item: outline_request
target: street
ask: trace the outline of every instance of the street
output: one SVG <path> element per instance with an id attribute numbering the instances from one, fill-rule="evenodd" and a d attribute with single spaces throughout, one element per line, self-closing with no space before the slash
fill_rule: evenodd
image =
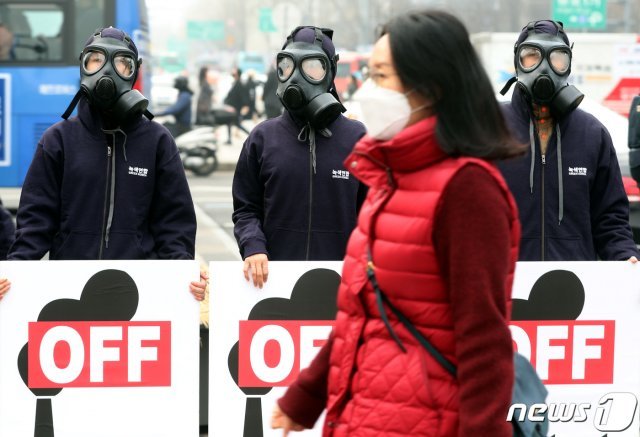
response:
<path id="1" fill-rule="evenodd" d="M 231 185 L 234 173 L 226 170 L 221 172 L 215 172 L 208 177 L 198 177 L 188 174 L 188 179 L 195 207 L 198 226 L 196 240 L 196 257 L 201 261 L 220 261 L 241 260 L 235 239 L 233 235 L 233 226 L 231 215 L 233 210 L 231 192 Z"/>

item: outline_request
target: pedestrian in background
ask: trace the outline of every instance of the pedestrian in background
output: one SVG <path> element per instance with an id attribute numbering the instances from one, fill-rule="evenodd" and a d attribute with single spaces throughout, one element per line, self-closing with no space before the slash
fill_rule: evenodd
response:
<path id="1" fill-rule="evenodd" d="M 512 437 L 512 425 L 505 420 L 511 401 L 514 375 L 512 341 L 508 325 L 511 289 L 519 241 L 519 224 L 516 206 L 501 175 L 489 160 L 509 156 L 522 150 L 508 132 L 488 78 L 470 42 L 466 28 L 458 19 L 448 13 L 428 10 L 401 15 L 387 22 L 370 58 L 370 78 L 354 97 L 361 103 L 368 134 L 345 161 L 348 169 L 370 187 L 347 249 L 338 296 L 338 313 L 332 334 L 308 369 L 304 370 L 280 400 L 273 414 L 271 426 L 289 431 L 312 427 L 323 409 L 327 408 L 323 436 L 365 436 Z M 457 377 L 452 376 L 389 311 L 392 303 L 457 370 Z"/>
<path id="2" fill-rule="evenodd" d="M 252 69 L 247 72 L 247 77 L 245 85 L 249 95 L 249 99 L 248 112 L 243 118 L 250 120 L 254 120 L 258 117 L 256 106 L 256 90 L 258 83 L 255 79 L 255 73 Z"/>
<path id="3" fill-rule="evenodd" d="M 191 130 L 192 108 L 192 102 L 193 92 L 189 87 L 188 82 L 188 78 L 183 76 L 177 76 L 174 81 L 174 86 L 178 91 L 176 102 L 165 110 L 157 114 L 159 116 L 173 116 L 174 122 L 165 123 L 165 127 L 171 132 L 171 135 L 175 138 Z"/>
<path id="4" fill-rule="evenodd" d="M 14 56 L 12 51 L 14 38 L 13 34 L 9 28 L 4 23 L 0 22 L 0 61 L 5 61 L 12 60 Z"/>
<path id="5" fill-rule="evenodd" d="M 351 100 L 355 94 L 358 89 L 359 86 L 357 78 L 355 74 L 351 74 L 350 77 L 346 92 L 346 98 L 347 100 Z"/>
<path id="6" fill-rule="evenodd" d="M 282 114 L 283 108 L 282 102 L 280 100 L 277 95 L 278 78 L 275 67 L 271 67 L 268 73 L 266 81 L 263 88 L 262 98 L 264 105 L 266 118 L 269 119 L 277 117 Z"/>
<path id="7" fill-rule="evenodd" d="M 135 43 L 124 31 L 110 27 L 97 30 L 87 41 L 81 56 L 81 87 L 63 116 L 64 120 L 48 128 L 40 140 L 23 185 L 17 217 L 16 239 L 9 252 L 8 260 L 41 260 L 48 252 L 50 260 L 155 259 L 193 259 L 195 250 L 196 217 L 190 192 L 177 148 L 167 129 L 148 118 L 146 98 L 133 88 L 141 61 Z M 199 301 L 204 298 L 207 275 L 203 273 L 200 281 L 190 282 L 190 291 Z M 79 115 L 67 119 L 77 104 Z M 111 95 L 105 94 L 104 89 L 112 91 Z"/>
<path id="8" fill-rule="evenodd" d="M 249 113 L 250 97 L 247 87 L 243 84 L 241 79 L 242 71 L 238 68 L 234 68 L 232 71 L 232 76 L 234 81 L 230 90 L 224 100 L 224 104 L 228 105 L 234 109 L 235 113 L 227 125 L 228 133 L 228 137 L 227 144 L 231 144 L 232 132 L 232 126 L 235 126 L 247 134 L 251 133 L 241 124 L 242 117 Z"/>
<path id="9" fill-rule="evenodd" d="M 212 126 L 214 122 L 213 116 L 211 111 L 213 102 L 213 90 L 209 82 L 208 75 L 208 67 L 204 66 L 200 69 L 198 77 L 199 83 L 199 93 L 196 106 L 196 125 L 207 125 Z"/>
<path id="10" fill-rule="evenodd" d="M 530 146 L 524 157 L 501 162 L 500 168 L 518 205 L 522 221 L 522 238 L 519 259 L 523 261 L 563 261 L 628 260 L 636 263 L 638 254 L 629 223 L 629 204 L 612 140 L 605 126 L 592 115 L 577 108 L 584 96 L 576 87 L 568 83 L 571 67 L 572 54 L 571 45 L 561 23 L 550 20 L 539 20 L 524 26 L 515 44 L 514 61 L 517 76 L 509 81 L 503 90 L 503 95 L 511 84 L 516 83 L 511 102 L 503 105 L 504 114 L 510 128 L 518 140 Z"/>
<path id="11" fill-rule="evenodd" d="M 265 121 L 255 127 L 243 145 L 236 168 L 232 186 L 234 231 L 244 263 L 245 278 L 261 288 L 268 277 L 268 260 L 341 260 L 344 256 L 347 240 L 356 223 L 358 208 L 364 198 L 365 189 L 345 168 L 343 162 L 355 144 L 365 133 L 362 123 L 348 119 L 341 114 L 344 110 L 338 99 L 334 83 L 337 65 L 337 58 L 332 40 L 333 31 L 309 26 L 297 28 L 290 34 L 281 51 L 277 54 L 278 78 L 277 94 L 286 109 L 282 115 Z"/>

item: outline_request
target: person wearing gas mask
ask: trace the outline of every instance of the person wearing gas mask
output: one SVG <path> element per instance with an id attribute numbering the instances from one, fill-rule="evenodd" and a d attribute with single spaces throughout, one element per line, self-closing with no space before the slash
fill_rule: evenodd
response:
<path id="1" fill-rule="evenodd" d="M 503 96 L 512 84 L 516 84 L 511 101 L 502 107 L 513 134 L 530 149 L 524 157 L 500 162 L 499 166 L 517 202 L 522 222 L 522 239 L 519 256 L 521 261 L 629 260 L 636 263 L 638 254 L 629 224 L 629 208 L 614 147 L 607 129 L 593 116 L 577 108 L 585 96 L 568 81 L 571 70 L 572 47 L 560 21 L 543 20 L 530 23 L 523 28 L 516 43 L 514 60 L 517 76 L 509 81 L 502 91 Z"/>
<path id="2" fill-rule="evenodd" d="M 17 217 L 16 238 L 8 254 L 8 260 L 40 260 L 48 251 L 50 260 L 149 259 L 194 259 L 196 220 L 190 192 L 176 145 L 167 129 L 151 120 L 152 116 L 147 110 L 148 100 L 138 91 L 133 88 L 141 63 L 135 43 L 125 32 L 112 27 L 97 30 L 89 37 L 80 56 L 80 89 L 63 115 L 64 120 L 48 128 L 38 143 L 23 185 Z M 191 291 L 199 301 L 204 297 L 205 277 L 199 282 L 191 282 Z M 77 104 L 77 116 L 68 118 Z"/>
<path id="3" fill-rule="evenodd" d="M 234 231 L 244 263 L 244 274 L 248 281 L 250 272 L 254 284 L 261 288 L 268 275 L 268 260 L 339 260 L 343 258 L 348 238 L 355 225 L 359 206 L 363 201 L 365 193 L 363 187 L 345 168 L 343 162 L 365 130 L 360 122 L 348 119 L 341 114 L 345 109 L 339 101 L 334 84 L 338 58 L 332 40 L 333 30 L 308 26 L 296 28 L 288 37 L 276 59 L 278 79 L 277 95 L 286 109 L 282 115 L 265 121 L 255 127 L 245 142 L 236 167 L 232 189 L 234 208 L 233 216 Z"/>

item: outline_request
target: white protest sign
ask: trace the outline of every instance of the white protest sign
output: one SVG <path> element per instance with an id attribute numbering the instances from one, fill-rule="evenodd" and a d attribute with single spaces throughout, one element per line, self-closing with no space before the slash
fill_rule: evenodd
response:
<path id="1" fill-rule="evenodd" d="M 341 262 L 269 262 L 269 279 L 263 289 L 258 289 L 245 281 L 242 271 L 243 262 L 210 262 L 211 289 L 210 302 L 209 415 L 209 436 L 282 436 L 282 430 L 270 430 L 270 420 L 275 401 L 280 397 L 302 368 L 307 367 L 330 333 L 335 317 L 335 298 L 340 279 Z M 321 435 L 322 417 L 313 430 L 297 433 L 300 437 Z"/>
<path id="2" fill-rule="evenodd" d="M 0 263 L 0 277 L 10 278 L 12 287 L 0 304 L 0 435 L 15 437 L 49 435 L 69 437 L 153 437 L 198 436 L 198 393 L 199 305 L 189 292 L 188 283 L 199 278 L 199 264 L 194 261 L 15 261 Z"/>
<path id="3" fill-rule="evenodd" d="M 547 386 L 549 395 L 544 409 L 551 419 L 549 436 L 566 437 L 639 436 L 640 362 L 640 266 L 625 262 L 518 263 L 513 288 L 514 319 L 511 324 L 514 343 L 522 354 L 529 357 Z M 281 436 L 281 431 L 270 430 L 270 417 L 274 404 L 315 352 L 329 332 L 329 322 L 318 320 L 300 321 L 287 303 L 299 283 L 323 287 L 323 280 L 305 278 L 305 273 L 325 269 L 341 272 L 341 263 L 269 263 L 270 277 L 264 289 L 256 289 L 243 279 L 241 262 L 211 263 L 212 290 L 211 306 L 209 435 L 246 435 Z M 524 410 L 515 406 L 510 413 L 516 419 L 522 414 L 535 417 L 545 412 Z M 304 431 L 300 436 L 321 436 L 321 417 L 313 430 Z M 236 369 L 238 385 L 230 373 L 230 368 Z M 320 314 L 323 305 L 313 302 Z"/>
<path id="4" fill-rule="evenodd" d="M 548 388 L 547 410 L 550 420 L 550 435 L 565 437 L 639 436 L 638 403 L 640 396 L 640 266 L 625 262 L 521 262 L 517 266 L 513 289 L 514 307 L 511 328 L 515 343 L 521 353 L 529 358 Z"/>

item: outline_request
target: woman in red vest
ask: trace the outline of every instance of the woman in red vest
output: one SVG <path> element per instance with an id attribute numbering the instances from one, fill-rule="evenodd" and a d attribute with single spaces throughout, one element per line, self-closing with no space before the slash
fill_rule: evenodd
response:
<path id="1" fill-rule="evenodd" d="M 353 436 L 506 437 L 514 433 L 506 418 L 513 392 L 513 351 L 509 328 L 511 291 L 520 231 L 516 206 L 501 176 L 491 161 L 520 153 L 524 148 L 510 136 L 485 72 L 471 44 L 465 26 L 452 15 L 432 10 L 401 15 L 387 23 L 370 59 L 370 78 L 354 97 L 360 104 L 368 132 L 345 162 L 346 168 L 370 188 L 348 245 L 338 297 L 338 313 L 333 334 L 312 363 L 280 399 L 273 413 L 272 426 L 287 431 L 311 428 L 326 407 L 323 436 Z M 436 360 L 397 317 L 392 305 L 458 370 L 455 377 Z"/>

